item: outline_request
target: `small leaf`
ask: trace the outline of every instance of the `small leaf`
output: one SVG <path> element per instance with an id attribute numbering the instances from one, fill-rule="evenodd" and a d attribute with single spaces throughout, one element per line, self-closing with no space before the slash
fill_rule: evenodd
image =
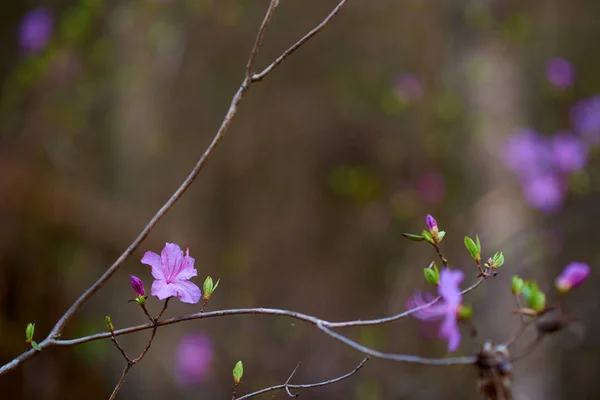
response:
<path id="1" fill-rule="evenodd" d="M 476 235 L 476 247 L 477 245 L 478 254 L 481 254 L 481 245 L 480 240 L 477 234 Z"/>
<path id="2" fill-rule="evenodd" d="M 114 327 L 111 321 L 111 317 L 110 316 L 106 316 L 105 319 L 105 323 L 108 330 L 108 331 L 112 332 L 114 331 Z"/>
<path id="3" fill-rule="evenodd" d="M 468 305 L 461 304 L 459 308 L 458 315 L 459 318 L 464 321 L 464 320 L 468 320 L 472 318 L 473 311 L 472 307 Z"/>
<path id="4" fill-rule="evenodd" d="M 444 237 L 446 233 L 445 231 L 440 231 L 438 234 L 438 242 L 441 242 Z"/>
<path id="5" fill-rule="evenodd" d="M 467 236 L 465 236 L 464 241 L 465 245 L 469 252 L 471 256 L 474 260 L 478 260 L 479 256 L 479 252 L 477 246 L 473 240 Z"/>
<path id="6" fill-rule="evenodd" d="M 425 238 L 421 235 L 412 234 L 408 233 L 402 233 L 402 237 L 403 235 L 404 237 L 417 242 L 425 240 Z"/>
<path id="7" fill-rule="evenodd" d="M 423 273 L 424 271 L 424 276 L 426 281 L 431 284 L 438 285 L 439 283 L 439 273 L 436 267 L 435 269 L 429 268 L 424 268 Z"/>
<path id="8" fill-rule="evenodd" d="M 430 232 L 424 230 L 422 233 L 422 237 L 427 241 L 432 244 L 435 244 L 435 242 Z"/>
<path id="9" fill-rule="evenodd" d="M 32 348 L 33 348 L 38 351 L 41 351 L 41 349 L 38 344 L 37 342 L 33 341 L 31 341 L 31 344 Z"/>
<path id="10" fill-rule="evenodd" d="M 27 327 L 26 328 L 26 342 L 31 342 L 34 334 L 35 327 L 35 323 L 28 323 Z"/>
<path id="11" fill-rule="evenodd" d="M 513 276 L 512 279 L 511 285 L 512 293 L 516 295 L 520 294 L 523 290 L 525 286 L 525 282 L 521 278 L 517 276 Z"/>
<path id="12" fill-rule="evenodd" d="M 241 360 L 237 362 L 233 370 L 233 377 L 235 384 L 239 384 L 243 376 L 243 364 Z"/>
<path id="13" fill-rule="evenodd" d="M 220 279 L 218 279 L 212 290 L 214 292 L 218 286 L 220 282 Z"/>

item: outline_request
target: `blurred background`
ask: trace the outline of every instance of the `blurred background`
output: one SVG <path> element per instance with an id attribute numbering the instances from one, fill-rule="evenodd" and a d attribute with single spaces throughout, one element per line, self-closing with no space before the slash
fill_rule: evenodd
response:
<path id="1" fill-rule="evenodd" d="M 105 331 L 104 317 L 109 314 L 117 328 L 144 323 L 145 317 L 134 303 L 128 275 L 136 274 L 151 288 L 150 267 L 139 263 L 144 251 L 160 252 L 167 241 L 189 246 L 200 275 L 193 280 L 200 286 L 207 274 L 222 281 L 207 309 L 266 306 L 294 310 L 335 321 L 383 317 L 403 311 L 415 290 L 435 292 L 424 280 L 422 269 L 437 257 L 429 246 L 404 239 L 399 234 L 424 230 L 426 213 L 432 213 L 446 234 L 442 247 L 452 267 L 465 271 L 464 288 L 475 280 L 476 270 L 463 244 L 463 236 L 479 234 L 487 258 L 500 249 L 507 259 L 498 276 L 464 298 L 473 307 L 478 336 L 472 339 L 464 328 L 462 345 L 455 355 L 473 355 L 485 339 L 504 341 L 519 327 L 509 286 L 512 274 L 536 280 L 554 302 L 553 280 L 569 261 L 582 261 L 592 265 L 592 277 L 566 299 L 567 310 L 582 324 L 550 338 L 514 367 L 515 399 L 599 398 L 600 323 L 592 318 L 598 314 L 596 222 L 600 215 L 600 167 L 597 145 L 600 141 L 599 4 L 593 0 L 558 1 L 460 0 L 350 0 L 336 20 L 247 94 L 229 131 L 189 191 L 162 220 L 118 273 L 80 310 L 64 332 L 65 339 Z M 42 340 L 65 310 L 117 258 L 182 181 L 212 139 L 243 76 L 245 61 L 269 1 L 231 0 L 43 0 L 5 3 L 0 19 L 0 361 L 1 365 L 25 350 L 24 332 L 27 322 L 36 322 L 36 339 Z M 352 370 L 363 357 L 300 321 L 263 316 L 236 316 L 183 323 L 160 329 L 148 356 L 128 374 L 120 399 L 230 399 L 234 362 L 244 360 L 245 370 L 241 394 L 284 382 L 299 361 L 303 361 L 292 382 L 305 383 L 330 379 Z M 72 347 L 50 349 L 0 378 L 0 391 L 5 399 L 107 399 L 123 369 L 123 359 L 108 339 Z M 478 399 L 475 368 L 464 366 L 446 368 L 409 365 L 373 359 L 355 376 L 336 385 L 301 391 L 304 399 Z M 388 325 L 343 330 L 350 337 L 379 350 L 433 357 L 447 356 L 446 343 L 437 338 L 437 328 L 409 318 Z M 335 1 L 280 0 L 256 64 L 263 67 L 315 25 L 336 5 Z M 150 332 L 122 336 L 121 343 L 131 355 L 141 352 Z M 167 317 L 197 312 L 200 306 L 171 301 Z M 151 296 L 147 307 L 156 314 L 161 304 Z M 523 349 L 532 338 L 530 332 L 515 347 Z M 261 398 L 287 398 L 285 393 L 270 393 Z"/>

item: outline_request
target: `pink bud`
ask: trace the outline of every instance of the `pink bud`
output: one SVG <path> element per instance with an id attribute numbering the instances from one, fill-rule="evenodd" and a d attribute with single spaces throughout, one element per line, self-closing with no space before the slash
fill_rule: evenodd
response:
<path id="1" fill-rule="evenodd" d="M 579 262 L 573 262 L 568 264 L 561 274 L 557 278 L 555 282 L 556 287 L 560 292 L 565 293 L 569 291 L 569 290 L 582 284 L 588 276 L 590 272 L 590 268 L 587 264 Z"/>
<path id="2" fill-rule="evenodd" d="M 130 278 L 130 282 L 133 289 L 138 296 L 143 296 L 145 295 L 145 291 L 143 283 L 139 278 L 131 274 Z"/>
<path id="3" fill-rule="evenodd" d="M 429 214 L 428 214 L 426 218 L 426 223 L 429 230 L 436 230 L 437 228 L 437 223 L 435 219 Z"/>

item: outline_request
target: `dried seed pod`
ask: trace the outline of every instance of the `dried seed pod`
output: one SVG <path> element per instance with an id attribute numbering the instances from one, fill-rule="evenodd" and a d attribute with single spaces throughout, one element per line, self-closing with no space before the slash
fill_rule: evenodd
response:
<path id="1" fill-rule="evenodd" d="M 505 345 L 494 345 L 490 340 L 483 345 L 482 349 L 477 355 L 477 360 L 475 364 L 479 371 L 478 390 L 490 400 L 512 400 L 512 366 L 510 363 L 508 350 Z"/>

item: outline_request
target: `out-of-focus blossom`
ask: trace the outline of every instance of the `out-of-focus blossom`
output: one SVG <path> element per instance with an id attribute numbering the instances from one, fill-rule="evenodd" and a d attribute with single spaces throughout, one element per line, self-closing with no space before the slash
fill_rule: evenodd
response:
<path id="1" fill-rule="evenodd" d="M 53 22 L 52 13 L 47 8 L 38 8 L 28 12 L 23 18 L 19 30 L 19 42 L 22 49 L 27 52 L 34 53 L 38 52 L 44 49 L 52 34 L 53 28 Z"/>
<path id="2" fill-rule="evenodd" d="M 590 268 L 587 264 L 579 262 L 572 262 L 567 265 L 563 271 L 557 278 L 555 282 L 555 285 L 558 290 L 563 293 L 568 292 L 569 290 L 582 284 L 588 276 L 590 272 Z"/>
<path id="3" fill-rule="evenodd" d="M 201 294 L 200 288 L 188 280 L 197 275 L 197 271 L 194 267 L 194 258 L 189 256 L 189 249 L 186 249 L 185 257 L 180 247 L 176 244 L 170 243 L 166 244 L 160 255 L 149 251 L 144 254 L 141 263 L 152 266 L 152 274 L 155 279 L 153 283 L 151 291 L 152 295 L 157 297 L 161 300 L 174 296 L 178 297 L 180 301 L 187 303 L 195 304 L 200 300 Z"/>
<path id="4" fill-rule="evenodd" d="M 145 291 L 143 283 L 139 278 L 131 274 L 130 278 L 130 282 L 133 289 L 138 296 L 142 296 L 142 298 L 145 294 Z"/>
<path id="5" fill-rule="evenodd" d="M 527 129 L 521 129 L 509 138 L 503 150 L 502 159 L 506 166 L 510 169 L 522 179 L 529 179 L 547 172 L 552 168 L 552 153 L 546 141 L 537 132 Z"/>
<path id="6" fill-rule="evenodd" d="M 600 141 L 600 96 L 595 96 L 589 98 L 583 99 L 578 102 L 571 108 L 570 115 L 572 125 L 575 133 L 579 134 L 583 138 L 592 144 L 598 144 Z"/>
<path id="7" fill-rule="evenodd" d="M 211 340 L 207 335 L 200 333 L 193 333 L 185 336 L 181 339 L 177 347 L 176 354 L 177 376 L 178 380 L 183 384 L 191 384 L 203 382 L 210 370 L 211 363 L 213 358 L 213 346 Z"/>
<path id="8" fill-rule="evenodd" d="M 402 100 L 407 102 L 419 100 L 423 94 L 423 89 L 420 81 L 417 76 L 408 73 L 404 73 L 397 77 L 394 87 L 396 95 Z"/>
<path id="9" fill-rule="evenodd" d="M 552 148 L 556 167 L 562 172 L 569 173 L 581 170 L 583 169 L 586 163 L 588 150 L 586 145 L 576 136 L 566 133 L 560 133 L 551 140 Z"/>
<path id="10" fill-rule="evenodd" d="M 440 282 L 438 286 L 438 292 L 442 299 L 442 303 L 437 303 L 413 313 L 416 318 L 427 321 L 438 320 L 442 320 L 442 324 L 439 332 L 439 336 L 448 342 L 448 351 L 452 352 L 456 350 L 460 344 L 461 336 L 457 321 L 457 315 L 459 311 L 462 300 L 462 295 L 459 286 L 465 276 L 461 270 L 453 270 L 446 268 L 440 272 Z M 409 301 L 409 308 L 420 307 L 424 306 L 432 300 L 431 295 L 426 294 L 416 293 Z"/>
<path id="11" fill-rule="evenodd" d="M 573 68 L 569 61 L 563 58 L 555 58 L 550 60 L 547 64 L 546 68 L 546 72 L 548 80 L 556 87 L 560 89 L 566 89 L 572 86 L 574 82 L 575 77 L 575 73 Z"/>
<path id="12" fill-rule="evenodd" d="M 530 205 L 542 211 L 550 213 L 556 211 L 562 205 L 566 192 L 566 188 L 554 174 L 544 174 L 522 183 L 522 188 L 525 199 Z"/>
<path id="13" fill-rule="evenodd" d="M 418 194 L 421 199 L 426 202 L 432 204 L 440 203 L 444 199 L 446 191 L 446 184 L 444 178 L 440 174 L 433 172 L 429 172 L 421 176 L 418 183 Z"/>

